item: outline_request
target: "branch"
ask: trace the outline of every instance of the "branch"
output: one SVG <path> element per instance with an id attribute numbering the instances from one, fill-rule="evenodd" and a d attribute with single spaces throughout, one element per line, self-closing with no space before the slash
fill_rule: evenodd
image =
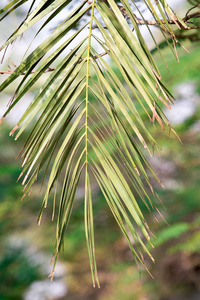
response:
<path id="1" fill-rule="evenodd" d="M 182 20 L 186 23 L 190 20 L 194 18 L 200 18 L 200 11 L 194 12 L 196 13 L 189 14 L 189 12 L 199 6 L 199 4 L 196 5 L 188 10 L 185 16 Z M 159 26 L 158 22 L 155 20 L 144 20 L 138 19 L 138 18 L 134 13 L 135 20 L 138 25 L 150 25 Z M 200 25 L 196 26 L 185 27 L 177 21 L 172 20 L 168 20 L 168 24 L 174 25 L 178 22 L 180 27 L 183 29 L 187 30 L 196 29 L 200 28 Z M 129 17 L 124 7 L 119 5 L 118 6 L 119 8 L 125 18 L 129 19 Z M 167 24 L 166 23 L 162 18 L 161 21 L 163 24 Z"/>

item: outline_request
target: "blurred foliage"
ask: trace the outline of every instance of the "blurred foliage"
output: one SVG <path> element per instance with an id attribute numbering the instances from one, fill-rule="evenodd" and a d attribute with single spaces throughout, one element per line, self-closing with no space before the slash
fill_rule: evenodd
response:
<path id="1" fill-rule="evenodd" d="M 20 247 L 16 247 L 16 245 L 4 245 L 4 251 L 1 247 L 0 270 L 0 299 L 5 300 L 9 299 L 10 300 L 21 299 L 24 292 L 31 283 L 36 280 L 40 279 L 40 273 L 37 266 L 32 265 L 28 257 L 24 254 L 24 249 Z"/>

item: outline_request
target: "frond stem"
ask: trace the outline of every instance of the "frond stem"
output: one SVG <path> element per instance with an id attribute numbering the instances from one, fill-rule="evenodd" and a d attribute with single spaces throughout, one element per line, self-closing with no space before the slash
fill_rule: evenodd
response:
<path id="1" fill-rule="evenodd" d="M 86 66 L 86 83 L 85 114 L 85 153 L 86 157 L 85 162 L 85 203 L 84 207 L 85 223 L 85 227 L 86 239 L 89 257 L 93 284 L 93 287 L 95 287 L 95 282 L 97 283 L 98 287 L 100 287 L 98 278 L 95 257 L 94 242 L 93 221 L 92 204 L 91 193 L 90 182 L 88 172 L 88 120 L 89 116 L 88 112 L 89 106 L 89 77 L 90 58 L 92 30 L 93 19 L 94 17 L 95 0 L 93 0 L 92 5 L 92 10 L 91 15 L 89 32 L 88 39 L 88 45 L 86 61 L 87 61 Z"/>
<path id="2" fill-rule="evenodd" d="M 88 122 L 88 112 L 89 94 L 89 70 L 90 54 L 91 44 L 92 28 L 93 18 L 94 14 L 95 0 L 93 0 L 92 4 L 92 8 L 90 24 L 88 39 L 88 44 L 87 57 L 86 59 L 87 63 L 86 80 L 86 99 L 85 97 L 86 104 L 86 108 L 85 125 L 85 133 L 86 131 L 85 139 L 86 157 L 86 168 L 87 170 L 88 158 Z M 85 179 L 87 183 L 87 178 L 85 178 Z M 87 172 L 86 173 L 87 175 Z"/>

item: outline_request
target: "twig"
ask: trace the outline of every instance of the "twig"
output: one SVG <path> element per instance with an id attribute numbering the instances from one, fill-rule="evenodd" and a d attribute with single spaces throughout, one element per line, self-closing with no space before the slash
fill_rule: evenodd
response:
<path id="1" fill-rule="evenodd" d="M 187 12 L 185 16 L 185 18 L 187 18 L 190 11 L 191 11 L 200 5 L 199 4 L 198 2 L 196 5 L 190 8 Z"/>
<path id="2" fill-rule="evenodd" d="M 136 23 L 139 25 L 154 25 L 158 26 L 159 25 L 157 21 L 155 20 L 144 20 L 138 19 L 136 15 L 134 13 Z M 190 19 L 195 18 L 199 18 L 200 16 L 200 11 L 193 13 L 189 15 L 187 13 L 186 16 L 182 19 L 184 22 L 188 22 Z M 181 27 L 181 29 L 189 30 L 194 29 L 200 28 L 200 25 L 198 26 L 184 27 L 183 25 L 179 24 Z M 168 24 L 175 25 L 175 21 L 173 20 L 168 20 Z M 161 21 L 163 24 L 167 24 L 166 23 L 162 18 Z M 120 10 L 122 10 L 121 8 Z"/>

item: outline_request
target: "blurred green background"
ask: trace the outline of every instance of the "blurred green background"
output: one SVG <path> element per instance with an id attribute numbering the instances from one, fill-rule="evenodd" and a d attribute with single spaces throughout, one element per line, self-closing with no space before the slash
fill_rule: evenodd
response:
<path id="1" fill-rule="evenodd" d="M 157 218 L 159 223 L 154 220 L 144 206 L 143 211 L 155 237 L 153 241 L 155 248 L 150 250 L 156 261 L 155 265 L 147 259 L 146 263 L 154 278 L 153 280 L 143 269 L 139 271 L 133 259 L 127 244 L 120 232 L 101 194 L 95 189 L 94 210 L 96 253 L 101 289 L 92 288 L 90 272 L 84 233 L 83 212 L 83 189 L 78 190 L 75 208 L 65 240 L 65 248 L 56 269 L 54 281 L 51 283 L 47 277 L 51 272 L 50 262 L 55 240 L 56 220 L 51 222 L 52 206 L 47 209 L 40 226 L 35 225 L 42 200 L 42 193 L 40 193 L 40 181 L 36 184 L 30 196 L 20 201 L 22 194 L 22 188 L 21 183 L 16 181 L 20 173 L 20 159 L 14 159 L 22 147 L 28 132 L 16 142 L 8 136 L 15 123 L 12 117 L 0 125 L 0 235 L 1 240 L 0 255 L 0 300 L 22 299 L 29 300 L 67 299 L 72 300 L 86 299 L 111 300 L 193 300 L 200 299 L 200 192 L 200 119 L 200 52 L 199 43 L 184 43 L 190 53 L 179 47 L 178 51 L 180 62 L 178 63 L 166 47 L 162 50 L 169 69 L 169 74 L 158 54 L 153 54 L 156 58 L 164 80 L 177 100 L 172 111 L 166 113 L 183 143 L 182 145 L 173 133 L 169 134 L 158 129 L 152 128 L 153 133 L 165 152 L 160 158 L 157 152 L 151 162 L 164 185 L 164 190 L 154 182 L 154 187 L 162 202 L 157 201 L 157 205 L 165 219 L 166 223 L 158 213 Z M 0 105 L 9 99 L 9 92 L 0 96 Z"/>

